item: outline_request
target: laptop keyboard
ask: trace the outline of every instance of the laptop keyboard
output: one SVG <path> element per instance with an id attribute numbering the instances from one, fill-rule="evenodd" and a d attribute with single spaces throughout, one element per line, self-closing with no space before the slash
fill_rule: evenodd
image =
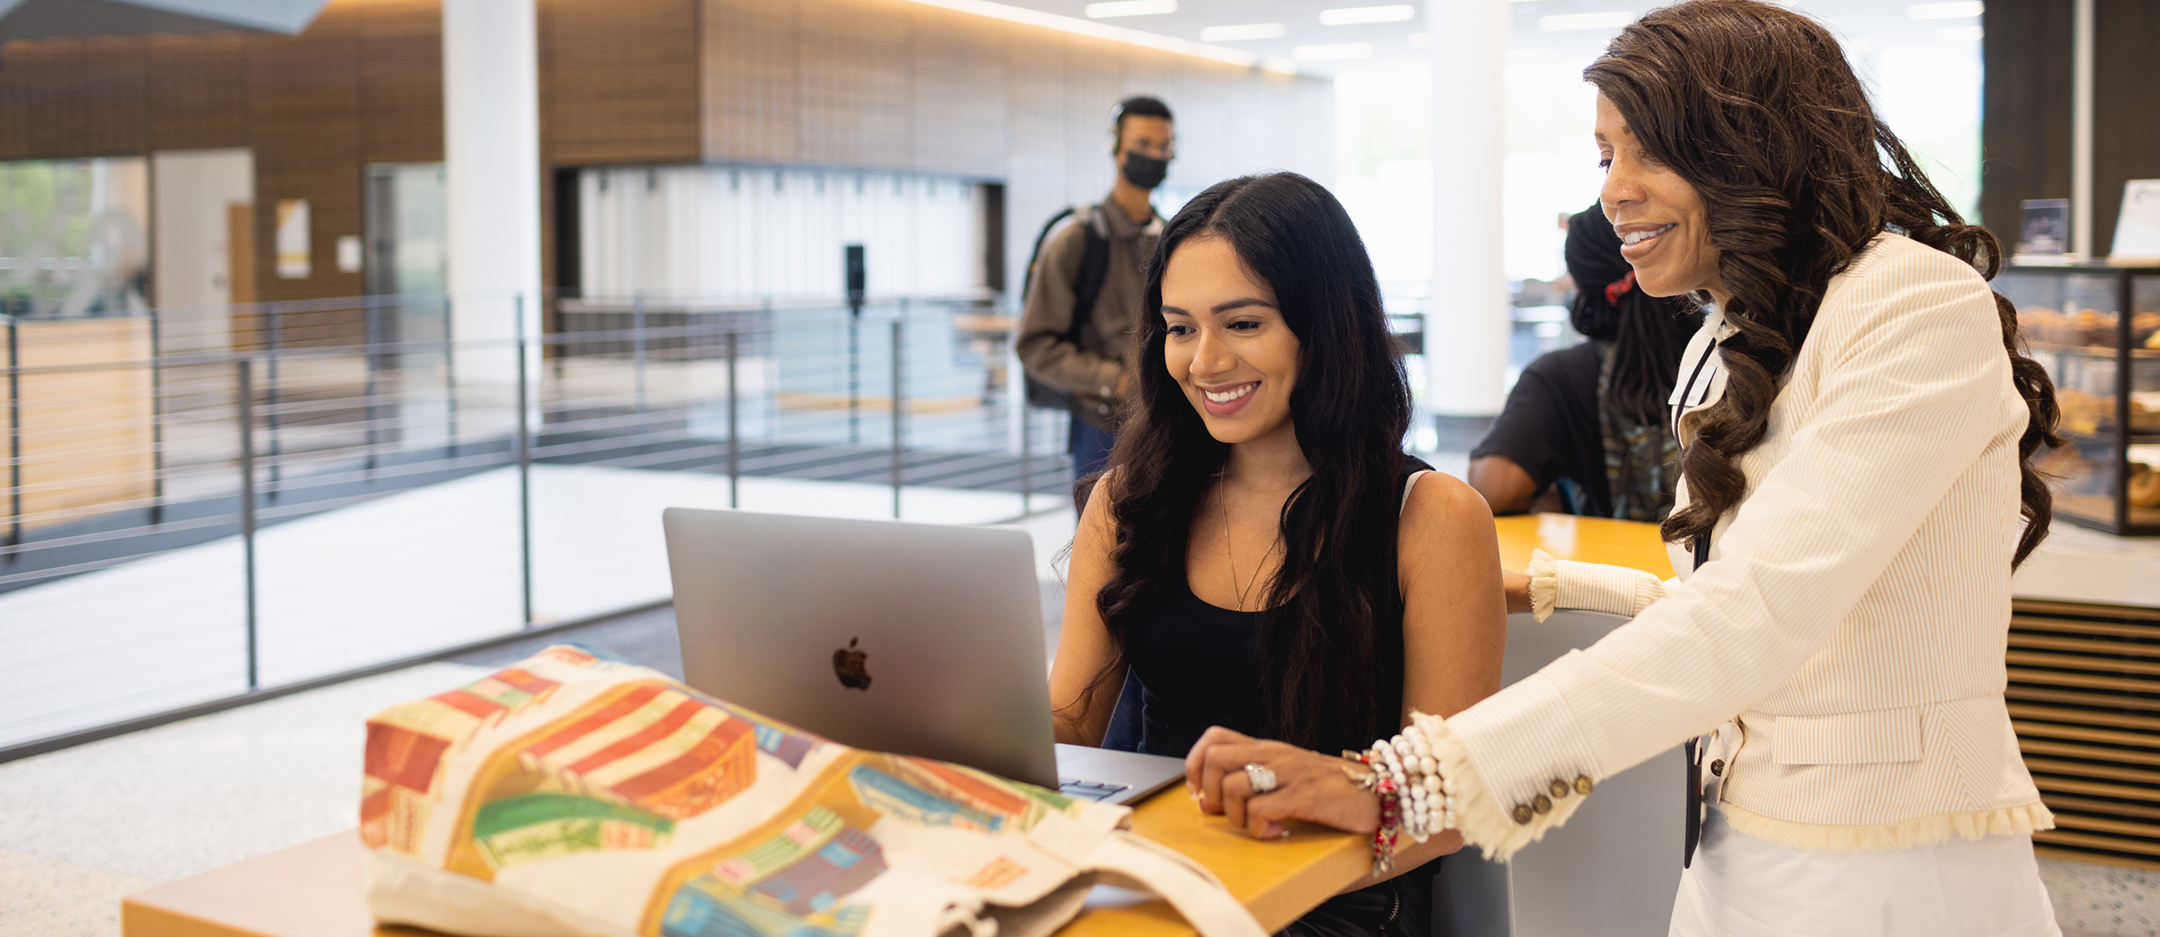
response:
<path id="1" fill-rule="evenodd" d="M 1082 800 L 1100 801 L 1108 799 L 1129 789 L 1131 785 L 1114 784 L 1074 778 L 1059 778 L 1060 792 L 1067 796 Z"/>

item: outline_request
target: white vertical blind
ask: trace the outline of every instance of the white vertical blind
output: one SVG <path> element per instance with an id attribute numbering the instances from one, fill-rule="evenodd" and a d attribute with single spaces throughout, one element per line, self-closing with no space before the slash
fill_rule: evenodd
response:
<path id="1" fill-rule="evenodd" d="M 844 290 L 844 247 L 853 243 L 865 244 L 868 290 L 878 296 L 954 295 L 985 287 L 985 215 L 980 182 L 949 176 L 803 168 L 678 165 L 586 169 L 580 175 L 581 290 L 591 297 L 644 296 L 710 300 L 833 298 Z"/>

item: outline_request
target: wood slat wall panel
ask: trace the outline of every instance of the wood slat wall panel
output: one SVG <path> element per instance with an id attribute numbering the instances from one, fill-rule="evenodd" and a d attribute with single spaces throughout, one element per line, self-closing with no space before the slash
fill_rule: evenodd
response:
<path id="1" fill-rule="evenodd" d="M 2136 731 L 2160 734 L 2160 718 L 2126 713 L 2034 705 L 2013 700 L 2009 705 L 2009 710 L 2014 719 L 2024 719 L 2080 722 L 2118 727 Z"/>
<path id="2" fill-rule="evenodd" d="M 32 112 L 21 125 L 15 153 L 66 153 L 71 156 L 121 155 L 142 152 L 148 142 L 147 57 L 141 54 L 144 42 L 132 39 L 89 39 L 7 43 L 5 68 L 0 70 L 0 81 L 21 88 L 20 103 Z"/>
<path id="3" fill-rule="evenodd" d="M 912 20 L 898 3 L 807 0 L 796 5 L 801 26 L 796 34 L 798 99 L 801 116 L 797 161 L 826 165 L 913 168 L 913 77 L 911 65 Z"/>
<path id="4" fill-rule="evenodd" d="M 2146 609 L 2017 601 L 2009 638 L 2009 708 L 2026 764 L 2050 809 L 2056 813 L 2058 829 L 2037 834 L 2035 840 L 2062 857 L 2160 868 L 2160 792 L 2160 717 L 2149 714 L 2160 710 L 2160 667 L 2144 657 L 2160 647 L 2160 614 Z"/>
<path id="5" fill-rule="evenodd" d="M 2010 650 L 2005 657 L 2010 664 L 2028 667 L 2055 668 L 2148 676 L 2160 675 L 2160 663 L 2150 661 L 2125 659 L 2126 655 L 2111 649 L 2101 650 L 2081 649 L 2075 653 L 2058 653 L 2018 650 Z"/>
<path id="6" fill-rule="evenodd" d="M 2015 605 L 2013 622 L 2019 621 L 2022 615 L 2030 615 L 2035 627 L 2052 622 L 2058 624 L 2078 623 L 2071 620 L 2060 620 L 2048 616 L 2105 616 L 2105 620 L 2122 620 L 2135 623 L 2144 622 L 2160 623 L 2160 608 L 2148 608 L 2113 606 L 2097 606 L 2080 603 L 2026 599 L 2019 599 Z"/>
<path id="7" fill-rule="evenodd" d="M 2021 634 L 2011 638 L 2011 648 L 2047 651 L 2069 651 L 2089 655 L 2136 657 L 2160 657 L 2160 646 L 2092 638 Z"/>
<path id="8" fill-rule="evenodd" d="M 910 11 L 913 20 L 909 67 L 912 76 L 910 110 L 914 112 L 911 163 L 917 170 L 959 173 L 987 178 L 1003 177 L 1009 109 L 1004 87 L 1006 75 L 1001 42 L 1009 34 L 985 20 L 931 7 L 917 6 Z"/>
<path id="9" fill-rule="evenodd" d="M 2038 739 L 2023 739 L 2021 743 L 2021 751 L 2033 755 L 2066 757 L 2119 762 L 2127 764 L 2150 765 L 2160 765 L 2160 753 L 2109 747 L 2102 745 L 2084 745 L 2046 741 Z"/>
<path id="10" fill-rule="evenodd" d="M 700 110 L 699 7 L 696 0 L 541 0 L 538 7 L 538 27 L 543 165 L 697 161 L 701 157 L 702 115 Z"/>
<path id="11" fill-rule="evenodd" d="M 150 100 L 150 147 L 158 149 L 216 148 L 240 145 L 248 136 L 247 37 L 238 35 L 148 37 L 144 49 L 151 78 L 146 87 Z"/>
<path id="12" fill-rule="evenodd" d="M 369 163 L 434 162 L 443 158 L 442 48 L 441 43 L 442 14 L 438 0 L 373 0 L 360 24 L 361 131 L 362 158 Z"/>
<path id="13" fill-rule="evenodd" d="M 713 158 L 776 163 L 795 161 L 799 148 L 797 133 L 801 115 L 796 104 L 798 27 L 795 4 L 709 2 L 703 6 L 702 26 L 703 152 Z"/>

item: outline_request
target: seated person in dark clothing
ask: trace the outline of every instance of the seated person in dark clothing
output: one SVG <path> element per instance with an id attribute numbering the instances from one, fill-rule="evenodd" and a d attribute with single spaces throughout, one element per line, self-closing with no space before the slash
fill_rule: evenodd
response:
<path id="1" fill-rule="evenodd" d="M 1401 360 L 1386 326 L 1374 271 L 1350 218 L 1326 189 L 1304 177 L 1283 173 L 1221 182 L 1189 202 L 1165 228 L 1149 272 L 1130 356 L 1136 394 L 1106 472 L 1087 499 L 1071 553 L 1066 604 L 1050 685 L 1059 742 L 1100 744 L 1129 671 L 1140 677 L 1141 751 L 1183 757 L 1202 739 L 1263 737 L 1334 752 L 1398 733 L 1411 711 L 1453 713 L 1498 689 L 1506 625 L 1497 542 L 1488 507 L 1468 485 L 1426 469 L 1401 449 L 1412 406 Z M 1452 832 L 1400 846 L 1394 867 L 1332 898 L 1282 932 L 1300 937 L 1430 934 L 1433 859 L 1456 848 Z M 1339 769 L 1312 782 L 1354 794 L 1353 781 Z M 1247 832 L 1265 839 L 1283 832 L 1256 824 Z"/>
<path id="2" fill-rule="evenodd" d="M 1671 510 L 1678 449 L 1667 424 L 1667 403 L 1683 351 L 1703 318 L 1685 297 L 1655 298 L 1634 288 L 1634 272 L 1620 252 L 1619 239 L 1598 205 L 1571 217 L 1564 256 L 1577 293 L 1571 307 L 1571 324 L 1590 341 L 1540 356 L 1523 371 L 1493 427 L 1472 452 L 1467 481 L 1486 498 L 1495 515 L 1538 510 L 1656 522 Z"/>

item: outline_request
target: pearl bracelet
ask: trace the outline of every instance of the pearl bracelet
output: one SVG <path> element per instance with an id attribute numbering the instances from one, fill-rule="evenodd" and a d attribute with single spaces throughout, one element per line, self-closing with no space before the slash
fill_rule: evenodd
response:
<path id="1" fill-rule="evenodd" d="M 1381 811 L 1380 824 L 1373 837 L 1373 871 L 1377 877 L 1393 868 L 1393 854 L 1400 835 L 1406 833 L 1418 843 L 1424 843 L 1433 835 L 1457 826 L 1455 799 L 1430 744 L 1424 733 L 1413 724 L 1391 738 L 1378 740 L 1365 752 L 1345 751 L 1343 756 L 1367 766 L 1372 772 L 1360 781 L 1360 786 L 1379 795 Z"/>

